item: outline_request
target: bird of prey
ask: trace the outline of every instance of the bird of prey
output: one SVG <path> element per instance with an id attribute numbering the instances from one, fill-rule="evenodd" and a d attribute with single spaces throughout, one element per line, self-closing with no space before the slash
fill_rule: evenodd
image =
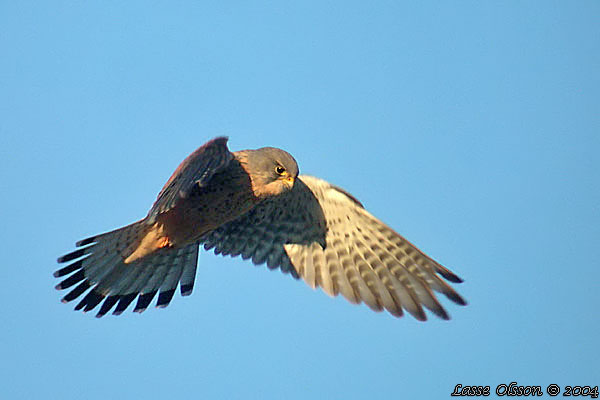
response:
<path id="1" fill-rule="evenodd" d="M 433 292 L 441 293 L 457 304 L 466 305 L 465 301 L 446 281 L 460 283 L 459 277 L 435 261 L 367 211 L 356 198 L 344 190 L 318 178 L 300 174 L 295 159 L 285 151 L 270 147 L 230 152 L 224 136 L 208 142 L 189 155 L 177 168 L 162 189 L 146 218 L 115 230 L 84 239 L 76 243 L 78 249 L 59 258 L 58 263 L 74 262 L 54 272 L 55 277 L 68 276 L 55 287 L 60 290 L 75 286 L 61 301 L 69 302 L 88 292 L 76 306 L 76 310 L 90 311 L 102 303 L 96 317 L 103 316 L 114 308 L 113 314 L 119 315 L 137 298 L 135 312 L 144 312 L 158 292 L 157 307 L 167 307 L 179 285 L 182 296 L 192 294 L 200 245 L 222 255 L 239 256 L 272 269 L 278 268 L 297 279 L 301 278 L 312 288 L 320 287 L 331 296 L 341 294 L 352 303 L 364 303 L 375 311 L 387 310 L 392 316 L 401 317 L 405 310 L 419 320 L 427 320 L 423 306 L 444 320 L 450 317 Z"/>

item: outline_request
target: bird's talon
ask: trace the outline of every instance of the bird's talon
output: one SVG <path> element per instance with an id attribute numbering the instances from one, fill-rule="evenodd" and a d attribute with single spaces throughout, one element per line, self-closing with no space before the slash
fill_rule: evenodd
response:
<path id="1" fill-rule="evenodd" d="M 168 237 L 164 237 L 160 239 L 158 243 L 158 247 L 161 248 L 170 247 L 171 245 L 171 244 Z"/>

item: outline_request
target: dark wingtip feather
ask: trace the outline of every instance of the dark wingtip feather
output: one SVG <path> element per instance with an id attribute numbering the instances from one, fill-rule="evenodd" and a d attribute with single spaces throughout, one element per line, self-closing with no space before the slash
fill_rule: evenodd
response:
<path id="1" fill-rule="evenodd" d="M 174 295 L 176 289 L 173 289 L 169 290 L 160 292 L 157 302 L 156 307 L 159 308 L 164 308 L 168 306 L 172 299 Z"/>
<path id="2" fill-rule="evenodd" d="M 69 265 L 54 272 L 53 275 L 56 278 L 64 276 L 76 270 L 81 268 L 82 266 L 83 259 L 75 262 Z"/>
<path id="3" fill-rule="evenodd" d="M 85 313 L 86 313 L 92 310 L 103 300 L 105 296 L 99 296 L 98 298 L 94 297 L 93 300 L 89 301 L 87 305 L 85 307 L 83 311 Z"/>
<path id="4" fill-rule="evenodd" d="M 435 314 L 435 315 L 444 320 L 450 320 L 450 316 L 449 315 L 445 309 L 441 307 L 430 310 Z"/>
<path id="5" fill-rule="evenodd" d="M 65 289 L 72 286 L 81 281 L 85 279 L 85 276 L 83 270 L 79 270 L 74 274 L 65 279 L 55 286 L 56 289 L 59 290 Z"/>
<path id="6" fill-rule="evenodd" d="M 119 295 L 114 295 L 112 296 L 108 296 L 104 302 L 103 303 L 100 309 L 96 315 L 96 318 L 100 318 L 109 312 L 112 308 L 118 301 L 120 297 Z"/>
<path id="7" fill-rule="evenodd" d="M 219 144 L 226 145 L 229 139 L 229 137 L 227 136 L 220 136 L 211 140 L 205 144 L 205 146 L 211 144 L 217 143 Z"/>
<path id="8" fill-rule="evenodd" d="M 77 311 L 81 309 L 86 305 L 85 300 L 83 300 L 79 302 L 74 308 L 75 311 Z"/>
<path id="9" fill-rule="evenodd" d="M 188 284 L 186 285 L 181 285 L 181 295 L 184 296 L 188 296 L 192 293 L 194 284 Z"/>
<path id="10" fill-rule="evenodd" d="M 462 306 L 466 306 L 468 304 L 466 300 L 456 292 L 453 292 L 445 294 L 450 300 L 457 304 Z"/>
<path id="11" fill-rule="evenodd" d="M 438 268 L 435 270 L 447 280 L 454 283 L 462 283 L 464 279 L 462 279 L 450 271 L 444 268 Z"/>
<path id="12" fill-rule="evenodd" d="M 138 293 L 130 293 L 132 294 L 125 295 L 120 297 L 119 302 L 117 306 L 113 312 L 113 315 L 120 315 L 133 301 L 136 297 Z"/>
<path id="13" fill-rule="evenodd" d="M 94 308 L 103 300 L 105 296 L 93 290 L 87 294 L 75 308 L 75 310 L 79 310 L 83 308 L 83 312 L 88 312 Z"/>
<path id="14" fill-rule="evenodd" d="M 78 247 L 84 246 L 88 244 L 93 243 L 95 242 L 96 236 L 92 236 L 94 237 L 89 237 L 81 240 L 75 243 L 75 246 Z"/>
<path id="15" fill-rule="evenodd" d="M 86 291 L 91 285 L 89 281 L 86 280 L 81 283 L 74 289 L 66 295 L 63 297 L 62 302 L 65 303 L 69 302 L 73 300 L 78 297 Z"/>
<path id="16" fill-rule="evenodd" d="M 146 310 L 148 306 L 151 302 L 155 295 L 156 295 L 157 291 L 153 291 L 153 292 L 142 294 L 139 296 L 138 301 L 133 311 L 136 312 L 140 313 Z"/>
<path id="17" fill-rule="evenodd" d="M 86 254 L 85 252 L 88 248 L 82 248 L 69 253 L 64 255 L 58 258 L 56 262 L 61 263 L 67 262 L 80 257 Z"/>
<path id="18" fill-rule="evenodd" d="M 419 321 L 423 322 L 426 321 L 427 321 L 427 316 L 423 310 L 421 310 L 420 314 L 419 312 L 411 313 L 412 316 Z"/>

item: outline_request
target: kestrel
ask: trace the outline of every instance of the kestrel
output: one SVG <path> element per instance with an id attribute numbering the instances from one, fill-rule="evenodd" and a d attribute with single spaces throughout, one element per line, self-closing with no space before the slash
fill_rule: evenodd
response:
<path id="1" fill-rule="evenodd" d="M 399 318 L 405 310 L 419 320 L 426 320 L 425 307 L 444 320 L 450 318 L 433 293 L 441 293 L 457 304 L 466 305 L 465 301 L 446 281 L 461 283 L 459 277 L 435 261 L 367 211 L 356 198 L 344 190 L 318 178 L 299 174 L 295 158 L 283 150 L 267 147 L 255 150 L 229 151 L 226 138 L 218 137 L 201 146 L 181 163 L 162 189 L 146 217 L 130 225 L 76 242 L 77 250 L 58 258 L 59 263 L 74 262 L 54 272 L 55 278 L 70 275 L 55 287 L 60 290 L 77 285 L 61 300 L 68 303 L 90 290 L 77 305 L 76 310 L 90 311 L 102 303 L 96 317 L 104 316 L 116 305 L 113 314 L 120 315 L 137 297 L 136 312 L 144 311 L 158 292 L 157 307 L 167 307 L 179 284 L 182 296 L 191 295 L 194 283 L 200 244 L 218 254 L 241 257 L 302 279 L 313 288 L 320 287 L 332 297 L 341 294 L 352 303 L 364 303 L 375 311 L 385 310 Z"/>

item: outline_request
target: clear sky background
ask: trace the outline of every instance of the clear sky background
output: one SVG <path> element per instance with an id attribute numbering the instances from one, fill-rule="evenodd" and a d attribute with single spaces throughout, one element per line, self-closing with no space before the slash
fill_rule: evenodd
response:
<path id="1" fill-rule="evenodd" d="M 524 385 L 599 385 L 600 323 L 600 161 L 600 3 L 596 1 L 441 2 L 359 1 L 271 2 L 133 1 L 0 1 L 0 153 L 2 281 L 0 397 L 4 399 L 337 398 L 447 398 L 456 383 L 494 386 L 515 381 Z M 301 281 L 239 260 L 201 253 L 194 295 L 183 300 L 178 293 L 168 309 L 97 319 L 60 303 L 61 294 L 53 289 L 56 257 L 72 249 L 75 241 L 143 218 L 172 170 L 194 149 L 216 135 L 229 135 L 231 150 L 272 146 L 288 150 L 298 160 L 301 172 L 322 177 L 352 192 L 370 211 L 466 280 L 455 288 L 471 303 L 464 308 L 442 299 L 453 319 L 448 322 L 433 317 L 424 324 L 409 316 L 399 319 L 312 290 Z"/>

